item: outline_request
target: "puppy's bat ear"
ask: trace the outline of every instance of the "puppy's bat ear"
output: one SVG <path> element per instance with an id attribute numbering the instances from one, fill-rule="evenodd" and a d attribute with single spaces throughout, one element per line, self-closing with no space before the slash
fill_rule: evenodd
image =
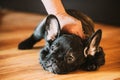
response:
<path id="1" fill-rule="evenodd" d="M 100 51 L 99 50 L 99 45 L 101 40 L 102 32 L 100 29 L 98 30 L 89 38 L 87 42 L 87 46 L 85 47 L 84 52 L 85 57 L 87 57 L 89 55 L 94 56 L 96 52 Z"/>
<path id="2" fill-rule="evenodd" d="M 48 41 L 54 41 L 58 36 L 59 38 L 60 32 L 60 25 L 58 20 L 56 16 L 52 15 L 48 15 L 47 19 L 46 20 L 45 27 L 46 25 L 45 32 L 46 30 L 45 35 L 45 40 Z"/>

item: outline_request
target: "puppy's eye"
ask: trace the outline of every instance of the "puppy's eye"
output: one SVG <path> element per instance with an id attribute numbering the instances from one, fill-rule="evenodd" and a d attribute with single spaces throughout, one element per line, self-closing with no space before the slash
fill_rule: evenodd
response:
<path id="1" fill-rule="evenodd" d="M 74 56 L 70 55 L 67 57 L 67 63 L 71 63 L 74 62 L 75 59 Z"/>

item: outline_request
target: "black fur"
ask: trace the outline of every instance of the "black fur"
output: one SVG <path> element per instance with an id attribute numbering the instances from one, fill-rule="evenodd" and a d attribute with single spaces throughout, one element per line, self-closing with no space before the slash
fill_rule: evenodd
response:
<path id="1" fill-rule="evenodd" d="M 63 33 L 60 29 L 60 25 L 58 19 L 53 15 L 48 15 L 37 27 L 34 32 L 30 37 L 19 44 L 18 48 L 21 49 L 28 49 L 32 48 L 35 43 L 39 41 L 43 38 L 46 40 L 46 44 L 44 48 L 40 50 L 40 63 L 45 70 L 58 74 L 64 74 L 75 70 L 80 69 L 91 71 L 97 70 L 99 67 L 105 63 L 105 55 L 102 48 L 99 45 L 101 39 L 102 33 L 102 31 L 100 30 L 94 31 L 94 24 L 92 20 L 84 14 L 74 10 L 69 10 L 66 12 L 76 18 L 82 22 L 82 26 L 85 34 L 86 35 L 86 39 L 84 39 L 84 40 L 77 36 L 73 34 L 69 34 Z"/>

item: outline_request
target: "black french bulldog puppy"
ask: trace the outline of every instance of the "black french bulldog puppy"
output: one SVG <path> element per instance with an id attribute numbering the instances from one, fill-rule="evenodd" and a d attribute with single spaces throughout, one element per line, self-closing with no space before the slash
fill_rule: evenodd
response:
<path id="1" fill-rule="evenodd" d="M 64 32 L 60 29 L 60 25 L 58 20 L 56 16 L 52 15 L 48 15 L 36 28 L 33 34 L 27 39 L 21 42 L 18 47 L 20 49 L 31 49 L 35 43 L 39 41 L 44 38 L 46 42 L 46 44 L 42 50 L 41 48 L 40 55 L 40 63 L 44 69 L 50 72 L 52 72 L 56 74 L 64 74 L 78 69 L 82 69 L 86 70 L 91 71 L 97 70 L 99 67 L 105 63 L 105 55 L 102 48 L 99 45 L 101 39 L 102 33 L 102 31 L 100 30 L 94 31 L 94 24 L 92 20 L 84 14 L 74 10 L 69 10 L 66 12 L 76 18 L 82 22 L 82 26 L 85 34 L 86 35 L 86 39 L 82 39 L 76 35 L 72 34 L 69 34 Z"/>

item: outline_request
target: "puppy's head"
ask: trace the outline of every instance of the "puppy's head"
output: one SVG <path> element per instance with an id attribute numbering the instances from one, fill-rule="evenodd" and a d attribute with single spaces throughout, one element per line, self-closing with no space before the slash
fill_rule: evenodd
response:
<path id="1" fill-rule="evenodd" d="M 84 41 L 79 37 L 75 35 L 71 34 L 62 34 L 61 32 L 60 25 L 58 20 L 55 16 L 51 15 L 50 15 L 46 18 L 46 22 L 45 37 L 46 43 L 45 47 L 41 50 L 40 55 L 40 62 L 43 68 L 48 71 L 51 72 L 58 74 L 62 74 L 65 73 L 78 69 L 82 63 L 83 64 L 85 62 L 85 58 L 89 55 L 90 55 L 94 56 L 95 54 L 99 49 L 99 45 L 101 38 L 101 30 L 96 31 L 90 38 L 86 40 L 86 42 Z"/>

